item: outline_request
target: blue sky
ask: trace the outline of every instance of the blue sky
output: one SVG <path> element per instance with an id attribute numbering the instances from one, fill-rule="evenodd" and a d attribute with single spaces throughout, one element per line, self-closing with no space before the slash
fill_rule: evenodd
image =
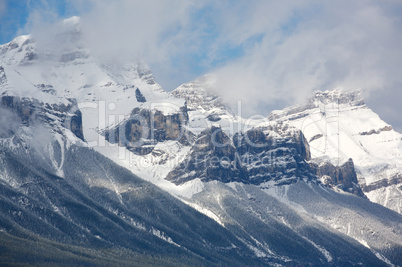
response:
<path id="1" fill-rule="evenodd" d="M 35 10 L 40 10 L 43 12 L 47 12 L 52 11 L 52 13 L 57 14 L 61 18 L 65 18 L 73 15 L 78 13 L 74 6 L 69 4 L 68 1 L 57 0 L 53 1 L 29 0 L 31 1 L 23 0 L 0 0 L 0 43 L 5 43 L 10 41 L 17 36 L 21 34 L 28 33 L 24 31 L 26 24 L 29 20 L 29 14 Z"/>
<path id="2" fill-rule="evenodd" d="M 114 0 L 0 0 L 0 43 L 8 42 L 17 35 L 28 33 L 50 36 L 47 29 L 58 20 L 76 15 L 80 16 L 86 43 L 94 54 L 119 60 L 141 59 L 148 63 L 160 84 L 168 91 L 205 73 L 214 73 L 218 78 L 218 91 L 227 101 L 235 103 L 240 99 L 250 108 L 250 112 L 268 112 L 273 109 L 301 102 L 315 90 L 329 90 L 339 87 L 347 89 L 362 89 L 366 95 L 368 104 L 387 121 L 402 132 L 402 122 L 398 116 L 402 111 L 400 103 L 402 96 L 402 50 L 402 0 L 341 0 L 333 1 L 301 0 L 297 1 L 289 0 L 276 1 L 264 0 L 150 0 L 146 1 Z"/>
<path id="3" fill-rule="evenodd" d="M 25 1 L 0 0 L 0 43 L 5 43 L 11 41 L 17 34 L 18 30 L 24 26 L 27 20 L 28 14 L 28 10 Z"/>

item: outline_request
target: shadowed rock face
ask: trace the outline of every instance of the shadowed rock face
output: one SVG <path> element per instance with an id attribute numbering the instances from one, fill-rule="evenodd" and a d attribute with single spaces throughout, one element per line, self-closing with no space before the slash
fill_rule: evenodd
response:
<path id="1" fill-rule="evenodd" d="M 248 131 L 244 134 L 238 134 L 234 136 L 234 142 L 238 152 L 246 166 L 249 177 L 249 183 L 256 184 L 260 184 L 269 181 L 275 181 L 279 184 L 286 184 L 295 182 L 300 178 L 312 178 L 313 176 L 306 161 L 310 159 L 310 153 L 308 144 L 301 132 L 282 124 L 275 124 L 274 126 L 254 128 Z"/>
<path id="2" fill-rule="evenodd" d="M 366 198 L 360 186 L 359 186 L 356 173 L 352 159 L 350 159 L 341 166 L 335 166 L 329 162 L 326 162 L 319 164 L 312 162 L 310 164 L 311 169 L 316 175 L 322 179 L 324 184 L 331 187 L 337 187 L 343 190 L 343 191 L 351 193 L 361 197 Z"/>
<path id="3" fill-rule="evenodd" d="M 8 110 L 18 118 L 23 125 L 28 126 L 32 124 L 37 120 L 57 129 L 58 128 L 53 126 L 62 126 L 72 131 L 76 136 L 82 140 L 84 140 L 82 125 L 82 114 L 78 108 L 75 100 L 70 99 L 70 104 L 66 105 L 62 104 L 59 105 L 55 104 L 44 104 L 35 99 L 22 98 L 14 96 L 2 96 L 0 99 L 0 108 Z"/>
<path id="4" fill-rule="evenodd" d="M 213 126 L 200 133 L 195 142 L 188 158 L 168 174 L 167 179 L 177 184 L 181 184 L 194 179 L 198 178 L 205 182 L 213 180 L 216 180 L 224 182 L 241 182 L 248 183 L 248 175 L 238 156 L 237 151 L 230 138 L 224 133 L 220 127 Z"/>
<path id="5" fill-rule="evenodd" d="M 135 92 L 136 98 L 138 102 L 146 102 L 146 99 L 138 88 L 135 90 Z"/>
<path id="6" fill-rule="evenodd" d="M 367 135 L 378 134 L 384 131 L 389 131 L 393 130 L 392 126 L 388 125 L 386 126 L 385 126 L 377 130 L 371 129 L 373 130 L 362 132 L 360 132 L 359 135 Z"/>
<path id="7" fill-rule="evenodd" d="M 401 173 L 397 173 L 387 179 L 383 179 L 375 182 L 368 185 L 366 184 L 362 184 L 361 187 L 363 191 L 367 193 L 368 192 L 390 186 L 394 185 L 398 185 L 402 183 L 402 175 Z M 399 189 L 402 189 L 402 186 L 399 186 Z"/>
<path id="8" fill-rule="evenodd" d="M 234 138 L 236 146 L 241 154 L 248 152 L 259 153 L 266 150 L 266 149 L 285 148 L 285 147 L 294 149 L 296 153 L 300 155 L 300 157 L 307 161 L 311 159 L 310 151 L 308 143 L 303 136 L 302 132 L 286 124 L 279 123 L 271 126 L 254 128 L 248 131 L 244 134 L 236 134 Z M 245 147 L 244 144 L 248 144 Z"/>
<path id="9" fill-rule="evenodd" d="M 131 151 L 137 154 L 144 155 L 153 151 L 154 147 L 158 142 L 162 142 L 170 140 L 175 140 L 185 145 L 189 145 L 193 135 L 184 128 L 188 120 L 187 113 L 185 107 L 182 107 L 182 112 L 166 115 L 162 112 L 158 110 L 153 111 L 146 109 L 135 108 L 132 113 L 129 119 L 117 127 L 111 129 L 105 133 L 106 140 L 112 143 L 119 143 L 120 146 L 126 146 Z"/>
<path id="10" fill-rule="evenodd" d="M 3 85 L 7 83 L 7 78 L 5 74 L 4 68 L 1 66 L 0 67 L 0 85 Z"/>
<path id="11" fill-rule="evenodd" d="M 226 183 L 231 182 L 260 185 L 266 182 L 273 181 L 276 185 L 291 184 L 302 178 L 311 180 L 323 176 L 324 184 L 329 187 L 336 187 L 350 193 L 366 198 L 358 183 L 352 159 L 341 166 L 337 167 L 328 162 L 321 163 L 307 162 L 311 160 L 309 146 L 301 131 L 292 128 L 285 124 L 275 124 L 271 126 L 254 128 L 244 133 L 237 133 L 232 139 L 223 132 L 221 128 L 214 126 L 203 131 L 197 138 L 187 159 L 169 173 L 166 179 L 177 184 L 182 184 L 191 180 L 198 178 L 205 182 L 215 180 Z"/>
<path id="12" fill-rule="evenodd" d="M 298 178 L 311 178 L 315 176 L 310 173 L 309 165 L 304 161 L 310 159 L 310 154 L 307 143 L 302 135 L 300 131 L 293 131 L 288 129 L 286 125 L 277 125 L 274 127 L 254 128 L 243 134 L 236 134 L 232 139 L 228 136 L 218 127 L 214 126 L 203 131 L 198 137 L 190 153 L 189 157 L 171 172 L 168 174 L 167 179 L 177 184 L 181 184 L 199 177 L 203 181 L 217 180 L 223 182 L 242 182 L 248 184 L 261 184 L 265 182 L 273 180 L 280 184 L 296 182 Z"/>

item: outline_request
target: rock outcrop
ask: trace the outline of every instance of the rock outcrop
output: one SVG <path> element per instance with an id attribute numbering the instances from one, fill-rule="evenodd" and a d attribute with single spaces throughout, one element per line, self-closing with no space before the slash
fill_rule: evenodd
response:
<path id="1" fill-rule="evenodd" d="M 367 198 L 359 185 L 354 164 L 352 159 L 350 159 L 343 164 L 339 166 L 334 166 L 330 161 L 325 161 L 320 163 L 310 162 L 310 166 L 313 171 L 321 180 L 324 184 L 330 187 L 336 187 L 346 192 L 348 192 L 364 198 Z"/>
<path id="2" fill-rule="evenodd" d="M 234 137 L 234 143 L 241 158 L 247 169 L 249 177 L 249 183 L 256 184 L 260 184 L 270 181 L 274 181 L 280 184 L 285 184 L 294 182 L 298 179 L 303 178 L 314 178 L 306 161 L 310 159 L 310 153 L 308 143 L 301 132 L 285 124 L 274 124 L 266 127 L 258 127 L 250 130 L 243 134 L 236 134 Z"/>
<path id="3" fill-rule="evenodd" d="M 142 103 L 146 102 L 146 99 L 138 88 L 136 88 L 135 93 L 137 101 Z"/>
<path id="4" fill-rule="evenodd" d="M 237 150 L 232 141 L 222 130 L 220 127 L 214 126 L 208 128 L 199 134 L 195 142 L 188 158 L 168 174 L 166 179 L 175 183 L 176 184 L 181 184 L 194 179 L 198 178 L 205 182 L 216 180 L 226 183 L 227 182 L 241 182 L 248 183 L 248 174 L 239 157 L 238 156 Z"/>
<path id="5" fill-rule="evenodd" d="M 359 135 L 367 135 L 378 134 L 384 131 L 389 131 L 393 130 L 392 126 L 388 125 L 386 126 L 385 126 L 377 130 L 371 129 L 373 130 L 361 132 L 360 131 Z"/>
<path id="6" fill-rule="evenodd" d="M 253 128 L 245 133 L 238 133 L 232 138 L 226 135 L 220 127 L 214 126 L 205 130 L 199 134 L 191 151 L 187 159 L 169 173 L 166 179 L 170 180 L 176 184 L 181 184 L 199 177 L 203 181 L 217 180 L 225 183 L 230 182 L 240 182 L 259 185 L 269 181 L 273 181 L 277 184 L 283 184 L 292 183 L 301 178 L 306 178 L 310 179 L 314 177 L 311 172 L 309 166 L 305 161 L 310 159 L 310 154 L 308 145 L 301 132 L 284 124 Z"/>
<path id="7" fill-rule="evenodd" d="M 1 65 L 0 68 L 0 86 L 5 85 L 7 82 L 7 78 L 3 67 Z"/>
<path id="8" fill-rule="evenodd" d="M 290 121 L 294 120 L 298 120 L 309 116 L 308 111 L 306 114 L 306 111 L 312 110 L 318 107 L 328 105 L 336 107 L 339 105 L 346 104 L 350 106 L 356 107 L 365 106 L 365 104 L 362 91 L 344 91 L 340 89 L 338 89 L 331 91 L 316 91 L 313 97 L 309 98 L 304 104 L 289 107 L 279 111 L 274 111 L 267 117 L 271 120 L 280 120 L 285 117 Z M 325 111 L 323 111 L 321 116 L 326 116 Z"/>
<path id="9" fill-rule="evenodd" d="M 54 129 L 57 129 L 61 132 L 60 126 L 68 129 L 80 139 L 84 140 L 82 124 L 82 115 L 80 111 L 77 107 L 77 104 L 75 100 L 70 99 L 68 105 L 62 104 L 45 104 L 35 99 L 27 98 L 22 98 L 15 96 L 4 95 L 0 97 L 0 109 L 9 111 L 17 118 L 19 122 L 26 126 L 32 125 L 38 120 L 46 125 L 48 125 Z M 16 122 L 10 119 L 9 124 L 15 124 Z"/>
<path id="10" fill-rule="evenodd" d="M 188 120 L 186 109 L 185 106 L 181 108 L 181 112 L 170 114 L 164 114 L 162 111 L 136 108 L 132 111 L 130 118 L 125 121 L 116 127 L 108 130 L 104 133 L 106 139 L 111 143 L 117 143 L 121 146 L 126 146 L 131 151 L 140 155 L 144 155 L 153 151 L 154 147 L 158 142 L 162 142 L 170 140 L 180 142 L 181 144 L 188 145 L 194 136 L 184 128 Z"/>

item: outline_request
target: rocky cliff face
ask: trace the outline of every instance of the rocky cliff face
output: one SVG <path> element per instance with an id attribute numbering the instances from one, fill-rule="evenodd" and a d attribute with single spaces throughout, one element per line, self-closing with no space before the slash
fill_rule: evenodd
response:
<path id="1" fill-rule="evenodd" d="M 3 67 L 1 65 L 0 67 L 0 86 L 2 86 L 6 84 L 7 82 L 7 78 Z"/>
<path id="2" fill-rule="evenodd" d="M 232 140 L 224 133 L 220 127 L 213 126 L 208 128 L 199 134 L 187 159 L 178 166 L 167 175 L 166 179 L 175 183 L 176 184 L 182 184 L 188 181 L 198 178 L 205 182 L 216 180 L 223 182 L 241 182 L 248 183 L 248 174 L 237 153 L 236 147 L 233 144 Z"/>
<path id="3" fill-rule="evenodd" d="M 301 132 L 285 124 L 274 124 L 264 127 L 258 127 L 250 130 L 243 134 L 240 133 L 235 135 L 234 140 L 237 150 L 246 166 L 249 177 L 249 182 L 253 184 L 259 184 L 270 181 L 274 181 L 278 184 L 285 184 L 294 182 L 301 178 L 314 178 L 306 161 L 310 159 L 310 153 L 308 144 Z"/>
<path id="4" fill-rule="evenodd" d="M 136 108 L 132 111 L 130 118 L 118 126 L 108 130 L 105 133 L 105 138 L 111 143 L 117 143 L 121 146 L 125 146 L 131 151 L 140 155 L 144 155 L 152 152 L 155 146 L 158 142 L 162 142 L 170 140 L 177 141 L 182 144 L 187 145 L 191 143 L 193 137 L 191 133 L 186 130 L 184 126 L 186 125 L 188 118 L 186 110 L 184 105 L 179 113 L 165 114 L 162 111 Z"/>
<path id="5" fill-rule="evenodd" d="M 146 98 L 142 95 L 141 91 L 137 88 L 135 91 L 136 98 L 138 102 L 146 102 Z"/>
<path id="6" fill-rule="evenodd" d="M 359 196 L 364 198 L 368 198 L 364 194 L 361 187 L 359 186 L 355 168 L 352 159 L 350 159 L 343 164 L 339 166 L 335 166 L 330 162 L 326 161 L 318 163 L 314 162 L 310 162 L 310 166 L 313 171 L 321 180 L 325 185 L 332 187 L 336 187 L 342 190 Z"/>
<path id="7" fill-rule="evenodd" d="M 62 104 L 45 104 L 35 99 L 4 95 L 0 97 L 0 109 L 8 111 L 11 117 L 7 118 L 3 117 L 3 120 L 9 120 L 9 124 L 12 125 L 19 122 L 23 125 L 28 126 L 35 123 L 35 121 L 39 121 L 44 124 L 49 126 L 53 129 L 57 129 L 61 133 L 60 126 L 68 129 L 80 139 L 84 140 L 82 125 L 82 116 L 80 111 L 77 107 L 76 101 L 70 99 L 70 104 L 66 105 Z M 11 126 L 11 131 L 9 134 L 15 134 Z M 19 121 L 11 121 L 14 117 Z M 4 117 L 5 113 L 2 114 Z"/>
<path id="8" fill-rule="evenodd" d="M 286 125 L 270 125 L 272 126 L 254 128 L 244 133 L 238 133 L 232 138 L 225 134 L 220 127 L 214 126 L 203 131 L 197 138 L 188 158 L 167 175 L 167 179 L 177 184 L 181 184 L 199 177 L 203 181 L 217 180 L 225 183 L 232 182 L 241 182 L 247 184 L 254 184 L 258 185 L 269 181 L 273 181 L 277 184 L 281 184 L 292 183 L 301 178 L 314 178 L 306 162 L 310 156 L 308 145 L 300 131 L 290 128 Z"/>

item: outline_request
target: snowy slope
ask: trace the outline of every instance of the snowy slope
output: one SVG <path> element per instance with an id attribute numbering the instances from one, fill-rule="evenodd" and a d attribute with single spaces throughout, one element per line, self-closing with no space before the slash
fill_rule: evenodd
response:
<path id="1" fill-rule="evenodd" d="M 373 252 L 384 265 L 400 265 L 402 261 L 400 257 L 402 247 L 401 230 L 402 224 L 401 215 L 374 203 L 347 193 L 341 194 L 315 183 L 302 181 L 294 184 L 282 186 L 269 186 L 269 184 L 257 186 L 234 182 L 226 184 L 214 181 L 206 183 L 203 191 L 186 200 L 195 203 L 200 210 L 205 212 L 236 234 L 260 257 L 273 260 L 277 259 L 293 261 L 287 249 L 300 244 L 308 250 L 297 248 L 290 249 L 295 253 L 301 253 L 308 257 L 308 251 L 315 251 L 314 255 L 322 258 L 321 265 L 349 265 L 338 261 L 343 257 L 347 258 L 349 253 L 356 254 L 360 253 L 350 246 L 351 238 Z M 380 263 L 362 263 L 375 266 Z M 279 246 L 283 242 L 286 249 Z"/>
<path id="2" fill-rule="evenodd" d="M 402 134 L 395 131 L 376 114 L 366 106 L 360 92 L 347 92 L 339 89 L 334 91 L 316 92 L 314 97 L 309 100 L 307 104 L 272 112 L 270 119 L 286 122 L 302 130 L 310 145 L 312 158 L 320 159 L 327 158 L 335 164 L 340 165 L 351 157 L 358 172 L 359 183 L 365 193 L 370 200 L 402 213 L 402 192 L 400 188 L 402 181 Z"/>

